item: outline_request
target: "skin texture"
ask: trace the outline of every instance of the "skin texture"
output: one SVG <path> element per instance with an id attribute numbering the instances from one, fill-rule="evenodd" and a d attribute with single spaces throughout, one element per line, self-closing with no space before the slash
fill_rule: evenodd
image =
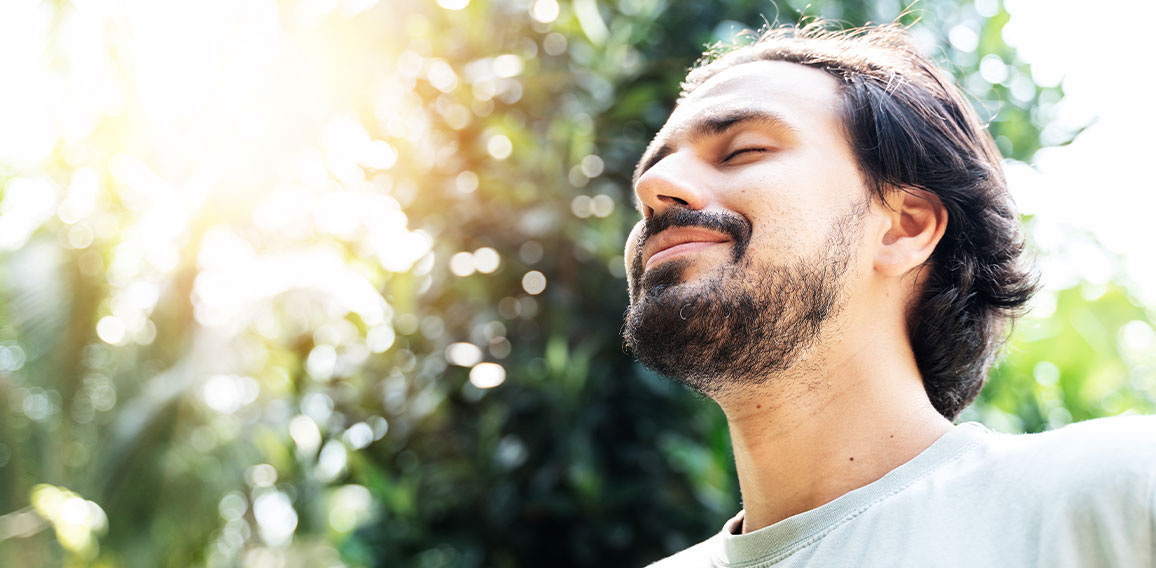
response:
<path id="1" fill-rule="evenodd" d="M 841 127 L 836 80 L 821 71 L 786 62 L 757 61 L 721 71 L 682 100 L 643 158 L 635 190 L 643 217 L 628 239 L 625 256 L 632 303 L 627 320 L 627 343 L 637 352 L 679 351 L 685 361 L 716 361 L 670 374 L 715 399 L 728 417 L 745 511 L 744 531 L 756 530 L 818 506 L 877 479 L 928 447 L 952 426 L 928 402 L 907 336 L 905 312 L 920 285 L 920 268 L 942 236 L 948 219 L 943 206 L 927 193 L 894 189 L 883 204 L 869 195 Z M 674 325 L 687 319 L 687 306 L 698 308 L 742 296 L 768 299 L 751 311 L 753 318 L 740 329 L 727 329 L 729 310 L 691 309 L 690 317 L 704 317 L 703 331 L 687 339 Z M 679 207 L 710 218 L 729 219 L 749 228 L 749 237 L 720 226 L 690 229 L 666 222 Z M 795 317 L 812 308 L 819 289 L 830 305 L 811 319 Z M 715 357 L 719 346 L 736 344 L 753 358 Z M 657 322 L 672 335 L 632 333 Z M 793 272 L 811 276 L 785 279 L 774 276 Z M 803 326 L 785 325 L 793 318 L 807 321 Z"/>

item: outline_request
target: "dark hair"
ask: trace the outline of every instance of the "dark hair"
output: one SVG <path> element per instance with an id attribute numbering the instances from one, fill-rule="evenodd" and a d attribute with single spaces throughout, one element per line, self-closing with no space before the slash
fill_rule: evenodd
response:
<path id="1" fill-rule="evenodd" d="M 862 174 L 876 197 L 882 199 L 888 191 L 919 189 L 932 193 L 943 203 L 949 215 L 945 235 L 921 270 L 925 271 L 922 291 L 909 307 L 906 330 L 930 401 L 939 412 L 952 421 L 976 397 L 986 381 L 988 368 L 1006 337 L 1010 323 L 1036 290 L 1035 274 L 1020 262 L 1024 246 L 1020 223 L 1002 173 L 1001 158 L 985 126 L 946 74 L 917 52 L 903 28 L 893 25 L 830 32 L 817 20 L 807 25 L 769 28 L 752 44 L 707 52 L 681 85 L 683 98 L 720 70 L 751 61 L 772 60 L 791 62 L 823 70 L 840 81 L 843 125 Z"/>

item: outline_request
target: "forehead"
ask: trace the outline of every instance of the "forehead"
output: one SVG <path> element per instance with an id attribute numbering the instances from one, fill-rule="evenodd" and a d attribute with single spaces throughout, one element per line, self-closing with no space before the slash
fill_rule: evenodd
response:
<path id="1" fill-rule="evenodd" d="M 801 130 L 806 130 L 807 122 L 814 120 L 837 121 L 839 99 L 838 94 L 838 82 L 826 72 L 794 63 L 782 61 L 753 61 L 726 68 L 712 76 L 680 101 L 661 132 L 672 135 L 698 117 L 725 113 L 734 108 L 756 108 L 772 111 L 790 121 Z"/>
<path id="2" fill-rule="evenodd" d="M 711 123 L 712 119 L 740 114 L 753 114 L 771 116 L 780 127 L 789 130 L 803 142 L 838 143 L 843 141 L 839 110 L 838 81 L 826 72 L 794 63 L 779 61 L 753 61 L 726 68 L 713 75 L 680 101 L 666 123 L 652 141 L 639 164 L 635 178 L 662 156 L 702 135 L 702 125 Z"/>

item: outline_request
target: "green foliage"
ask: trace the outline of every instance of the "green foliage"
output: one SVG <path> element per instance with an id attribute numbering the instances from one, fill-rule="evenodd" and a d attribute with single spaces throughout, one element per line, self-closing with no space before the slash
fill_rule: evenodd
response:
<path id="1" fill-rule="evenodd" d="M 1018 432 L 1037 432 L 1096 417 L 1117 415 L 1127 412 L 1156 413 L 1156 375 L 1152 347 L 1155 341 L 1150 310 L 1138 304 L 1118 285 L 1085 285 L 1056 292 L 1045 291 L 1037 301 L 1036 314 L 1020 322 L 1009 344 L 1006 359 L 993 370 L 990 382 L 968 415 L 1003 431 Z"/>
<path id="2" fill-rule="evenodd" d="M 897 3 L 781 2 L 774 14 L 763 1 L 683 2 L 640 0 L 562 2 L 552 23 L 532 20 L 524 3 L 493 0 L 450 11 L 430 2 L 391 2 L 360 12 L 307 14 L 310 2 L 286 2 L 266 20 L 299 59 L 241 50 L 220 58 L 224 65 L 254 57 L 262 79 L 244 87 L 265 97 L 244 116 L 224 104 L 154 129 L 141 84 L 121 83 L 122 108 L 100 113 L 80 139 L 63 137 L 41 163 L 0 165 L 4 205 L 25 179 L 60 189 L 25 240 L 0 253 L 0 565 L 185 566 L 189 565 L 528 566 L 641 565 L 707 537 L 740 507 L 725 419 L 714 405 L 642 369 L 623 353 L 618 332 L 626 301 L 621 244 L 634 221 L 630 177 L 636 159 L 672 108 L 680 79 L 705 46 L 763 24 L 819 15 L 855 25 L 902 17 L 971 91 L 1008 156 L 1029 160 L 1057 89 L 1039 87 L 1000 36 L 1007 12 L 981 15 L 973 3 L 925 2 L 901 17 Z M 1055 292 L 1055 307 L 1018 326 L 1008 355 L 970 415 L 1002 429 L 1034 431 L 1075 420 L 1153 407 L 1152 319 L 1114 285 L 1093 295 L 1086 288 Z M 34 505 L 37 487 L 99 506 L 108 524 Z M 229 144 L 267 105 L 275 117 L 255 140 Z M 63 3 L 46 12 L 62 31 L 89 16 Z M 948 31 L 961 25 L 976 34 L 975 52 L 947 48 Z M 993 86 L 979 70 L 990 55 L 1005 62 L 1006 79 Z M 74 216 L 72 198 L 97 187 L 88 210 Z M 133 61 L 108 56 L 115 76 L 134 74 Z M 341 148 L 347 138 L 370 149 L 349 161 Z M 492 367 L 475 363 L 500 363 L 505 381 L 493 387 Z M 61 527 L 92 538 L 67 541 Z"/>

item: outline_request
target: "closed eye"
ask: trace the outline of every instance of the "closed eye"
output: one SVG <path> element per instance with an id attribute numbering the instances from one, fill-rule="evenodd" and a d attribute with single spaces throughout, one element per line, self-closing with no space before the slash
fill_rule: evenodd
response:
<path id="1" fill-rule="evenodd" d="M 741 148 L 734 151 L 729 154 L 723 159 L 723 163 L 728 162 L 740 155 L 747 153 L 765 153 L 769 151 L 769 149 L 764 147 L 747 147 L 745 148 Z"/>

